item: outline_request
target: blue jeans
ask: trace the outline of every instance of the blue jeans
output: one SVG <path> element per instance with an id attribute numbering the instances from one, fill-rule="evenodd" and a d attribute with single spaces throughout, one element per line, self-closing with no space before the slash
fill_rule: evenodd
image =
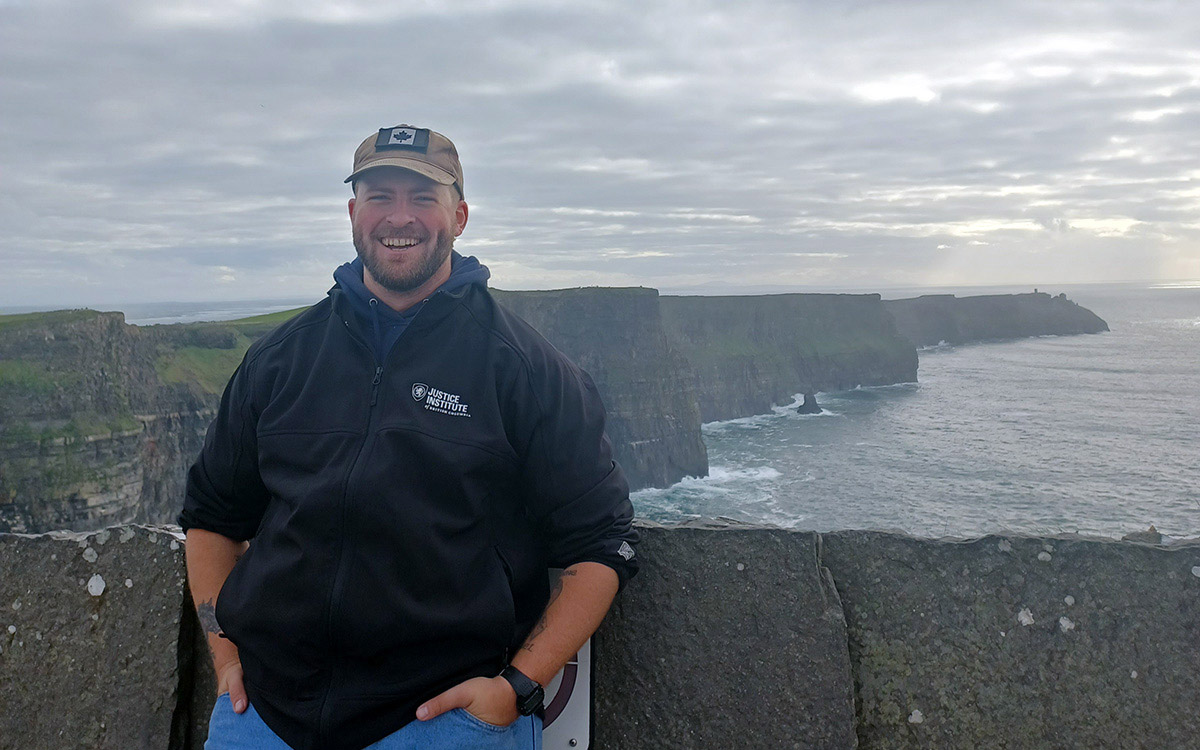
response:
<path id="1" fill-rule="evenodd" d="M 396 732 L 369 746 L 368 750 L 462 750 L 467 748 L 485 750 L 542 750 L 542 720 L 534 716 L 522 717 L 508 727 L 500 727 L 485 723 L 462 709 L 455 709 L 426 722 L 414 720 Z M 218 697 L 210 719 L 208 739 L 204 750 L 289 750 L 288 746 L 263 722 L 251 704 L 243 714 L 235 714 L 228 693 Z"/>

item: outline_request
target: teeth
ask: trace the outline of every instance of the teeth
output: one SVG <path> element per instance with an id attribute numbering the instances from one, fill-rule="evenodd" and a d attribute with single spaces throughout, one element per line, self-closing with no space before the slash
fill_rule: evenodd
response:
<path id="1" fill-rule="evenodd" d="M 384 238 L 380 241 L 386 246 L 396 248 L 409 247 L 418 244 L 418 240 L 411 238 Z"/>

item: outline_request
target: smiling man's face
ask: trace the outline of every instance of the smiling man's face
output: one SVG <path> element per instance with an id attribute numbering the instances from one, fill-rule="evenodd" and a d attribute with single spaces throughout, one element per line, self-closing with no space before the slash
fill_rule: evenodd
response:
<path id="1" fill-rule="evenodd" d="M 410 171 L 392 167 L 381 167 L 364 173 L 357 179 L 355 195 L 349 203 L 353 242 L 369 278 L 363 278 L 370 288 L 372 279 L 380 288 L 399 295 L 426 296 L 449 277 L 451 252 L 455 238 L 462 232 L 467 220 L 467 204 L 459 198 L 454 187 L 443 185 Z"/>

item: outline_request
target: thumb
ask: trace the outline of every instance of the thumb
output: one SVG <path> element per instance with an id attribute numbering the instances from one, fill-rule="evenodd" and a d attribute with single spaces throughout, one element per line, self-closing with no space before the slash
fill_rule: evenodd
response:
<path id="1" fill-rule="evenodd" d="M 464 708 L 471 703 L 471 692 L 463 683 L 449 689 L 421 705 L 417 710 L 416 715 L 419 720 L 427 721 L 447 711 L 457 708 Z"/>
<path id="2" fill-rule="evenodd" d="M 239 669 L 229 676 L 228 683 L 230 698 L 235 713 L 240 714 L 244 713 L 249 704 L 242 677 L 241 670 Z"/>

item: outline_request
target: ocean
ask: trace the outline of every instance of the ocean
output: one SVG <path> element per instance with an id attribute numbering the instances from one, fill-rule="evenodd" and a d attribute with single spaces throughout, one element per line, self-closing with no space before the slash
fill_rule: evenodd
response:
<path id="1" fill-rule="evenodd" d="M 932 347 L 920 351 L 919 383 L 818 394 L 821 415 L 798 415 L 793 404 L 779 405 L 769 413 L 703 425 L 711 471 L 706 478 L 687 478 L 668 489 L 638 490 L 632 498 L 639 516 L 666 523 L 701 517 L 719 517 L 807 530 L 870 529 L 895 530 L 921 536 L 971 537 L 989 533 L 1080 534 L 1116 537 L 1153 526 L 1169 538 L 1200 537 L 1200 285 L 1129 284 L 1063 286 L 1041 290 L 1067 295 L 1109 322 L 1110 333 Z M 313 300 L 274 300 L 224 303 L 144 303 L 117 305 L 129 322 L 142 325 L 228 319 L 294 308 Z M 1025 288 L 903 290 L 884 294 L 885 299 L 951 291 L 960 295 L 1030 291 Z"/>
<path id="2" fill-rule="evenodd" d="M 667 489 L 637 491 L 633 501 L 640 516 L 665 523 L 706 516 L 820 531 L 847 529 L 895 530 L 926 537 L 973 537 L 989 533 L 1080 534 L 1115 537 L 1154 526 L 1169 539 L 1200 535 L 1200 285 L 1128 285 L 1056 287 L 1109 322 L 1110 333 L 932 347 L 920 351 L 918 383 L 817 394 L 824 411 L 817 415 L 798 415 L 793 404 L 776 406 L 771 413 L 703 425 L 711 472 L 706 478 L 688 478 Z"/>

